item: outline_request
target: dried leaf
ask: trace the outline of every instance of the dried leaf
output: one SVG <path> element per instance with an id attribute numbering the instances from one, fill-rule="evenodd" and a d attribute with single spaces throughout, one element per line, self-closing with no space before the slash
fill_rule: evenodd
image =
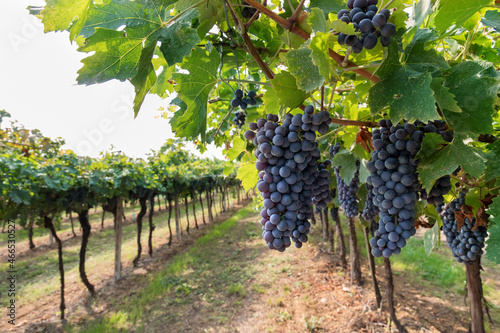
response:
<path id="1" fill-rule="evenodd" d="M 371 132 L 366 128 L 368 127 L 361 126 L 356 136 L 356 144 L 360 144 L 369 154 L 373 150 L 374 150 L 372 142 L 372 136 Z"/>
<path id="2" fill-rule="evenodd" d="M 463 205 L 460 211 L 455 212 L 455 218 L 457 222 L 457 231 L 461 229 L 461 228 L 464 224 L 464 220 L 468 217 L 471 222 L 474 217 L 473 212 L 473 207 L 467 205 Z"/>
<path id="3" fill-rule="evenodd" d="M 489 216 L 486 212 L 484 207 L 480 207 L 477 212 L 476 217 L 476 222 L 474 226 L 471 230 L 472 231 L 476 229 L 480 226 L 482 226 L 487 227 Z"/>

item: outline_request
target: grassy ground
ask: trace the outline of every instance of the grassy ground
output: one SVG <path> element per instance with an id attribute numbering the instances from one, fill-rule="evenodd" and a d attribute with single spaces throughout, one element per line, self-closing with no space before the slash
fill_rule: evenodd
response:
<path id="1" fill-rule="evenodd" d="M 59 288 L 59 273 L 57 264 L 58 260 L 56 246 L 46 247 L 35 249 L 40 252 L 26 253 L 27 257 L 16 261 L 16 267 L 18 275 L 18 280 L 23 282 L 18 284 L 19 300 L 17 304 L 21 307 L 29 303 L 35 302 L 48 295 L 58 292 Z M 100 230 L 101 212 L 91 215 L 93 227 L 87 250 L 86 269 L 90 276 L 95 275 L 95 279 L 99 278 L 98 272 L 104 267 L 112 267 L 114 262 L 114 233 L 111 220 L 107 220 L 107 228 Z M 64 268 L 67 281 L 79 281 L 78 271 L 80 244 L 80 237 L 66 240 L 63 245 Z M 130 223 L 123 227 L 122 250 L 122 262 L 127 265 L 132 261 L 137 252 L 136 237 L 137 229 L 135 224 Z M 166 222 L 168 215 L 163 208 L 163 214 L 153 217 L 156 228 L 153 234 L 153 244 L 156 249 L 168 239 L 169 231 Z M 142 243 L 143 247 L 143 256 L 146 257 L 147 245 L 147 239 L 149 231 L 147 217 L 143 221 Z M 181 217 L 180 221 L 185 235 L 187 222 L 183 205 L 180 206 Z M 34 239 L 35 243 L 40 243 L 45 235 L 44 228 L 34 228 L 40 232 Z M 199 224 L 203 224 L 200 203 L 196 202 L 196 209 Z M 60 234 L 72 229 L 67 221 L 61 225 Z M 189 203 L 190 225 L 194 230 L 194 219 L 192 215 L 192 205 Z M 0 278 L 0 290 L 6 290 L 8 281 Z M 8 265 L 5 259 L 0 266 L 1 271 L 7 271 Z M 135 206 L 125 209 L 129 216 L 129 221 Z M 172 214 L 171 226 L 175 237 L 175 221 Z M 7 305 L 8 298 L 0 301 L 1 306 Z M 20 230 L 15 236 L 26 234 L 25 230 Z M 205 203 L 205 213 L 208 222 L 208 210 Z M 15 239 L 19 245 L 21 240 Z M 96 281 L 90 278 L 91 283 Z M 136 207 L 136 213 L 140 208 Z M 217 205 L 217 210 L 221 209 Z M 106 214 L 111 218 L 111 214 Z"/>

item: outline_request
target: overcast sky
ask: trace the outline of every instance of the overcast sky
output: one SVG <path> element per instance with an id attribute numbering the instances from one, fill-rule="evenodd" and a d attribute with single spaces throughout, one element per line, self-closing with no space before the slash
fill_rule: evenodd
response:
<path id="1" fill-rule="evenodd" d="M 35 128 L 40 129 L 45 136 L 63 138 L 67 142 L 66 147 L 81 155 L 97 156 L 99 152 L 108 149 L 113 145 L 116 150 L 120 150 L 133 157 L 142 157 L 152 149 L 156 150 L 169 138 L 174 138 L 167 119 L 157 118 L 160 114 L 158 108 L 167 106 L 166 102 L 155 96 L 148 96 L 145 101 L 137 118 L 133 118 L 132 102 L 133 98 L 133 86 L 129 83 L 115 80 L 90 86 L 77 86 L 76 81 L 77 73 L 85 54 L 76 51 L 76 44 L 69 43 L 69 33 L 63 32 L 44 34 L 40 20 L 30 15 L 26 9 L 27 5 L 44 5 L 44 1 L 36 0 L 1 0 L 0 5 L 0 110 L 4 109 L 27 128 L 31 129 Z M 221 150 L 213 147 L 204 155 L 222 158 Z M 194 148 L 190 151 L 197 153 Z"/>

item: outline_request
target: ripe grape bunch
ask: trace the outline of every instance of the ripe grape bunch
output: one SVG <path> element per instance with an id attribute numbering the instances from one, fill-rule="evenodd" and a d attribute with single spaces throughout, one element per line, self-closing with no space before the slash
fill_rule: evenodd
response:
<path id="1" fill-rule="evenodd" d="M 244 1 L 243 0 L 241 4 L 244 6 L 241 12 L 242 17 L 245 18 L 251 18 L 257 11 L 256 9 L 250 6 Z"/>
<path id="2" fill-rule="evenodd" d="M 476 218 L 465 218 L 463 226 L 458 230 L 457 221 L 455 217 L 455 212 L 458 212 L 465 203 L 465 193 L 461 192 L 458 198 L 452 201 L 445 210 L 441 212 L 443 219 L 443 231 L 449 247 L 457 261 L 461 263 L 471 264 L 476 260 L 484 253 L 483 249 L 485 245 L 484 243 L 487 236 L 487 229 L 483 226 L 478 226 L 475 230 Z"/>
<path id="3" fill-rule="evenodd" d="M 238 111 L 234 113 L 234 115 L 233 122 L 240 128 L 245 124 L 246 118 L 246 111 Z"/>
<path id="4" fill-rule="evenodd" d="M 252 141 L 258 147 L 255 151 L 256 163 L 256 168 L 260 171 L 257 186 L 264 200 L 264 207 L 261 211 L 263 236 L 270 249 L 275 249 L 282 252 L 294 242 L 296 247 L 300 248 L 307 241 L 311 223 L 307 220 L 312 218 L 312 198 L 319 193 L 323 193 L 322 186 L 323 181 L 318 181 L 322 173 L 318 168 L 318 161 L 321 152 L 316 141 L 316 131 L 325 134 L 331 121 L 329 113 L 325 111 L 315 114 L 313 106 L 306 106 L 304 114 L 286 114 L 281 123 L 277 115 L 271 114 L 267 115 L 267 120 L 262 118 L 255 123 L 249 123 L 250 130 L 245 132 L 245 138 Z"/>
<path id="5" fill-rule="evenodd" d="M 327 207 L 328 203 L 332 202 L 332 198 L 329 187 L 330 181 L 330 172 L 327 168 L 331 166 L 331 161 L 327 159 L 323 162 L 318 163 L 317 172 L 316 170 L 315 176 L 317 180 L 316 185 L 313 189 L 312 203 L 317 207 L 324 209 Z"/>
<path id="6" fill-rule="evenodd" d="M 379 37 L 382 46 L 387 47 L 391 42 L 391 37 L 396 31 L 396 26 L 392 23 L 388 22 L 390 15 L 390 11 L 386 9 L 379 10 L 377 6 L 379 0 L 348 0 L 347 7 L 352 10 L 343 9 L 338 12 L 337 18 L 348 24 L 352 23 L 355 31 L 361 33 L 358 35 L 347 35 L 341 32 L 336 39 L 340 45 L 346 45 L 352 47 L 353 53 L 360 53 L 363 48 L 368 49 L 373 49 L 376 45 Z"/>
<path id="7" fill-rule="evenodd" d="M 374 196 L 373 191 L 373 186 L 368 184 L 364 184 L 368 192 L 365 202 L 365 206 L 362 213 L 362 218 L 367 221 L 372 221 L 376 218 L 379 213 L 379 211 L 378 206 L 374 204 L 373 200 Z"/>
<path id="8" fill-rule="evenodd" d="M 357 193 L 359 184 L 359 167 L 360 163 L 358 159 L 356 162 L 357 169 L 352 179 L 348 186 L 340 176 L 340 167 L 335 167 L 335 170 L 337 182 L 337 187 L 339 199 L 343 210 L 347 217 L 354 217 L 358 215 Z M 330 146 L 330 153 L 332 158 L 339 152 L 340 148 L 340 144 L 336 143 L 338 144 Z"/>
<path id="9" fill-rule="evenodd" d="M 234 94 L 235 98 L 231 101 L 231 105 L 233 108 L 237 108 L 239 106 L 242 110 L 246 110 L 249 104 L 250 105 L 256 105 L 257 102 L 255 98 L 256 96 L 256 92 L 252 90 L 251 89 L 245 97 L 244 98 L 244 94 L 241 89 L 237 89 Z"/>
<path id="10" fill-rule="evenodd" d="M 373 131 L 373 145 L 375 150 L 372 152 L 371 159 L 367 164 L 367 168 L 371 173 L 366 182 L 372 186 L 373 203 L 379 207 L 379 227 L 370 241 L 372 248 L 372 254 L 376 257 L 389 257 L 393 254 L 398 254 L 405 245 L 408 238 L 415 234 L 416 230 L 414 225 L 415 205 L 418 199 L 419 182 L 418 182 L 415 157 L 420 148 L 422 139 L 424 135 L 415 125 L 407 122 L 403 125 L 399 124 L 393 126 L 391 120 L 380 120 L 380 128 Z"/>

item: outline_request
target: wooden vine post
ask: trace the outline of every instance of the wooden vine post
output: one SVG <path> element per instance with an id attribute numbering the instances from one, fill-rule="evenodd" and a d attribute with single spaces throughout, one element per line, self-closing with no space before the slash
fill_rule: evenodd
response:
<path id="1" fill-rule="evenodd" d="M 122 221 L 123 215 L 123 199 L 118 196 L 116 205 L 117 205 L 116 209 L 115 222 L 115 261 L 114 276 L 114 280 L 117 281 L 121 279 L 121 256 L 122 234 L 122 229 L 123 225 Z"/>
<path id="2" fill-rule="evenodd" d="M 471 318 L 470 329 L 468 330 L 472 333 L 485 333 L 484 320 L 483 310 L 482 303 L 483 295 L 482 284 L 480 274 L 480 264 L 479 260 L 475 260 L 472 264 L 465 264 L 466 271 L 467 285 L 467 293 Z"/>

